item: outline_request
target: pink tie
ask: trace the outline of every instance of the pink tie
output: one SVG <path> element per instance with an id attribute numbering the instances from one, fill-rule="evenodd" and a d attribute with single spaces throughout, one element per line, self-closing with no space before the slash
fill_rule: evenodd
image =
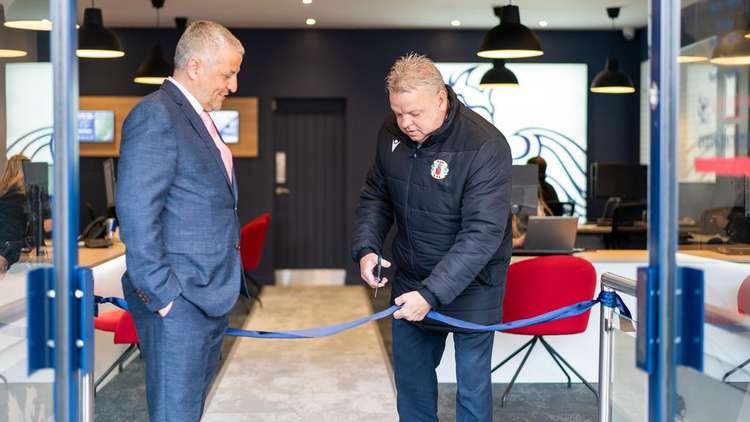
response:
<path id="1" fill-rule="evenodd" d="M 230 181 L 232 181 L 233 165 L 231 152 L 219 135 L 215 125 L 209 114 L 204 110 L 200 115 L 210 135 L 219 151 Z"/>

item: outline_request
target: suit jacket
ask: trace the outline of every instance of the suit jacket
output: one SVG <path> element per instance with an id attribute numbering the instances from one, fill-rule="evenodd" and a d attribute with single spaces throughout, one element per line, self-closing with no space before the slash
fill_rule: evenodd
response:
<path id="1" fill-rule="evenodd" d="M 150 311 L 156 312 L 180 295 L 197 306 L 210 316 L 225 315 L 236 302 L 243 276 L 240 258 L 236 176 L 230 181 L 218 151 L 204 124 L 187 99 L 173 83 L 166 81 L 159 90 L 143 98 L 129 114 L 123 125 L 118 174 L 116 208 L 121 230 L 121 237 L 126 246 L 126 271 L 123 277 L 123 289 L 132 289 Z"/>

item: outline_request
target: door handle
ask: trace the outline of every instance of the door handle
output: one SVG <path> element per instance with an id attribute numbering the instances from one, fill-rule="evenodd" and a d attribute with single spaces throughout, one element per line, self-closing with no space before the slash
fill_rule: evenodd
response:
<path id="1" fill-rule="evenodd" d="M 275 194 L 278 195 L 288 195 L 290 192 L 289 188 L 278 186 L 275 189 Z"/>

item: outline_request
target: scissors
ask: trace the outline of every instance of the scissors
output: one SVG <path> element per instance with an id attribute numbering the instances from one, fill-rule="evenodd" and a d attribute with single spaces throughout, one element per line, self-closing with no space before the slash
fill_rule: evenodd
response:
<path id="1" fill-rule="evenodd" d="M 378 290 L 381 279 L 382 262 L 381 255 L 378 254 L 377 268 L 376 273 L 376 285 L 374 294 L 374 298 L 377 298 Z"/>

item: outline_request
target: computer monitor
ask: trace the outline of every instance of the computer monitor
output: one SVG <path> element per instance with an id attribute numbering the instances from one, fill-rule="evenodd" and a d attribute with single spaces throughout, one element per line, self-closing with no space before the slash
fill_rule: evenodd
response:
<path id="1" fill-rule="evenodd" d="M 38 256 L 44 255 L 44 230 L 43 223 L 45 215 L 49 209 L 49 199 L 48 195 L 49 187 L 49 177 L 48 164 L 26 161 L 22 163 L 24 179 L 24 184 L 29 212 L 29 224 L 31 228 L 31 246 L 35 248 Z"/>
<path id="2" fill-rule="evenodd" d="M 591 181 L 591 190 L 593 197 L 602 199 L 619 198 L 623 201 L 645 201 L 647 198 L 647 187 L 648 179 L 647 166 L 638 164 L 614 163 L 597 162 L 592 164 L 590 173 Z"/>
<path id="3" fill-rule="evenodd" d="M 105 188 L 107 210 L 111 217 L 114 217 L 116 190 L 116 181 L 114 159 L 109 158 L 103 161 L 103 165 Z"/>
<path id="4" fill-rule="evenodd" d="M 512 165 L 512 193 L 511 204 L 513 213 L 526 212 L 532 215 L 536 213 L 538 202 L 539 179 L 538 166 L 534 164 L 529 164 L 525 165 Z"/>

